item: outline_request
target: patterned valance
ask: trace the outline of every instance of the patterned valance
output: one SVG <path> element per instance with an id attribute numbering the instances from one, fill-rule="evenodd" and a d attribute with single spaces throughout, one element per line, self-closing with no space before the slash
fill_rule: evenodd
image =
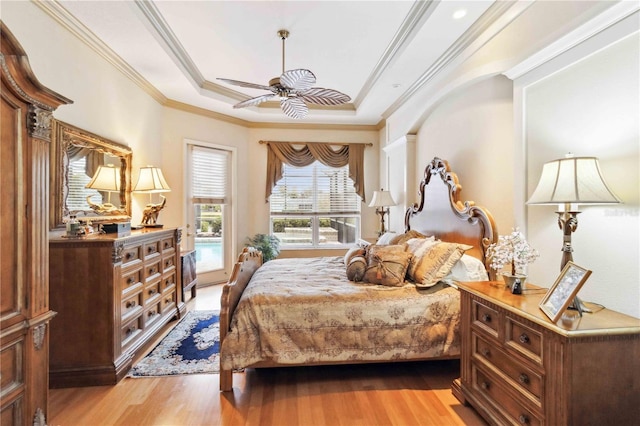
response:
<path id="1" fill-rule="evenodd" d="M 350 144 L 330 143 L 313 143 L 260 141 L 268 146 L 267 166 L 267 174 L 265 200 L 268 201 L 274 187 L 282 177 L 282 163 L 297 167 L 304 167 L 317 160 L 329 167 L 342 167 L 348 164 L 349 176 L 353 181 L 356 192 L 365 203 L 364 170 L 364 152 L 365 144 L 357 143 Z M 334 150 L 332 146 L 341 146 L 338 150 Z"/>

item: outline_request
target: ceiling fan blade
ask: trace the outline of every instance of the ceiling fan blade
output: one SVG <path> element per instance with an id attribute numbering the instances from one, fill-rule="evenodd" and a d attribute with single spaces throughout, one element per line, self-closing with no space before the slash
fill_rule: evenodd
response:
<path id="1" fill-rule="evenodd" d="M 316 81 L 316 77 L 310 70 L 304 69 L 295 69 L 286 71 L 281 75 L 280 79 L 280 83 L 285 87 L 290 89 L 301 90 L 306 90 L 311 88 Z"/>
<path id="2" fill-rule="evenodd" d="M 274 92 L 273 88 L 269 86 L 262 85 L 246 82 L 229 79 L 219 78 L 216 79 L 219 80 L 229 84 L 243 87 L 259 89 L 266 90 Z"/>
<path id="3" fill-rule="evenodd" d="M 234 109 L 242 108 L 259 104 L 272 98 L 275 96 L 275 93 L 271 93 L 267 94 L 252 98 L 242 101 L 238 103 L 233 106 Z"/>
<path id="4" fill-rule="evenodd" d="M 295 119 L 301 119 L 306 117 L 308 113 L 308 108 L 304 102 L 300 99 L 296 97 L 292 97 L 281 100 L 281 107 L 284 113 L 288 116 Z"/>
<path id="5" fill-rule="evenodd" d="M 338 105 L 348 102 L 352 99 L 347 95 L 333 89 L 317 88 L 313 88 L 297 94 L 299 97 L 306 102 L 324 105 Z"/>

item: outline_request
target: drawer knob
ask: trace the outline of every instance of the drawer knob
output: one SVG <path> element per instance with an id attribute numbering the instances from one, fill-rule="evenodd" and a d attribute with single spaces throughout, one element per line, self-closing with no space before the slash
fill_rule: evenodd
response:
<path id="1" fill-rule="evenodd" d="M 148 317 L 152 317 L 156 315 L 158 313 L 154 311 L 150 311 L 149 313 L 148 311 Z"/>
<path id="2" fill-rule="evenodd" d="M 490 315 L 486 313 L 484 315 L 483 313 L 482 319 L 483 321 L 488 323 L 491 322 L 491 315 Z"/>
<path id="3" fill-rule="evenodd" d="M 148 249 L 147 249 L 150 254 L 153 250 L 153 247 L 148 247 Z"/>
<path id="4" fill-rule="evenodd" d="M 153 295 L 156 294 L 156 290 L 154 289 L 150 289 L 148 292 L 149 295 Z"/>
<path id="5" fill-rule="evenodd" d="M 127 335 L 131 335 L 133 333 L 137 330 L 137 328 L 133 326 L 132 326 L 128 328 L 126 332 Z"/>
<path id="6" fill-rule="evenodd" d="M 489 348 L 485 347 L 481 350 L 482 355 L 486 357 L 490 357 L 491 353 Z"/>
<path id="7" fill-rule="evenodd" d="M 490 383 L 486 381 L 483 381 L 481 384 L 481 388 L 484 390 L 489 390 L 490 388 Z"/>
<path id="8" fill-rule="evenodd" d="M 519 341 L 523 344 L 528 344 L 530 341 L 530 339 L 527 334 L 523 333 L 519 336 Z"/>
<path id="9" fill-rule="evenodd" d="M 518 419 L 521 424 L 529 424 L 530 422 L 529 417 L 527 415 L 523 414 L 521 414 Z"/>
<path id="10" fill-rule="evenodd" d="M 522 372 L 519 376 L 519 382 L 523 384 L 529 384 L 530 382 L 530 380 L 527 374 L 523 373 Z"/>
<path id="11" fill-rule="evenodd" d="M 127 260 L 131 259 L 133 255 L 131 254 L 133 253 L 129 252 L 125 255 L 125 257 Z"/>
<path id="12" fill-rule="evenodd" d="M 129 284 L 129 285 L 133 283 L 134 281 L 133 277 L 129 277 L 127 280 L 127 284 Z"/>
<path id="13" fill-rule="evenodd" d="M 130 309 L 136 306 L 136 302 L 134 301 L 128 301 L 126 304 L 126 308 L 129 309 Z"/>

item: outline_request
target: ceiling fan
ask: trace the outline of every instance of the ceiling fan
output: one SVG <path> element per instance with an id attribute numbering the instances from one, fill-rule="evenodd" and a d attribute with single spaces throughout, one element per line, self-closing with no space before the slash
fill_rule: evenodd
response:
<path id="1" fill-rule="evenodd" d="M 282 40 L 282 76 L 271 79 L 268 86 L 223 78 L 217 79 L 230 84 L 244 87 L 268 90 L 270 93 L 238 102 L 233 108 L 242 108 L 259 104 L 275 97 L 279 97 L 282 110 L 288 116 L 295 119 L 305 118 L 308 113 L 307 103 L 326 105 L 337 105 L 351 101 L 350 97 L 336 90 L 316 87 L 312 87 L 316 80 L 315 76 L 309 69 L 297 69 L 285 71 L 285 41 L 289 35 L 289 31 L 283 29 L 276 32 Z"/>

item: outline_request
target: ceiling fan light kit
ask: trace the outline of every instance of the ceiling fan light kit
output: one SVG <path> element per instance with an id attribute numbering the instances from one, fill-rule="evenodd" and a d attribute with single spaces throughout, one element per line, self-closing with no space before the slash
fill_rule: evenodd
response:
<path id="1" fill-rule="evenodd" d="M 349 96 L 333 89 L 313 87 L 316 82 L 316 76 L 308 69 L 295 69 L 285 71 L 285 42 L 289 35 L 289 30 L 281 29 L 277 33 L 282 40 L 282 76 L 271 79 L 268 86 L 235 80 L 220 78 L 218 80 L 234 85 L 244 87 L 271 91 L 271 93 L 247 99 L 236 104 L 233 108 L 242 108 L 256 105 L 277 97 L 280 101 L 281 108 L 286 115 L 295 119 L 301 119 L 306 117 L 308 113 L 307 103 L 323 105 L 338 105 L 351 101 Z"/>

